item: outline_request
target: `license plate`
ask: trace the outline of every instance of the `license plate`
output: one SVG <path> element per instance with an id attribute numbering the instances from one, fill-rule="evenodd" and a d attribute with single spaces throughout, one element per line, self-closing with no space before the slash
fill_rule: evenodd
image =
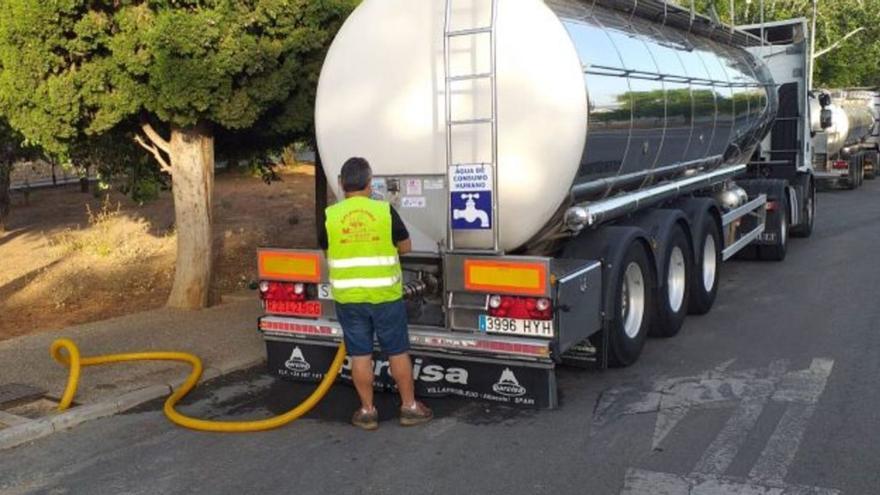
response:
<path id="1" fill-rule="evenodd" d="M 266 300 L 266 308 L 268 312 L 277 314 L 312 317 L 319 317 L 322 313 L 321 304 L 317 301 L 288 301 Z"/>
<path id="2" fill-rule="evenodd" d="M 479 315 L 479 327 L 482 332 L 498 334 L 535 337 L 544 337 L 549 338 L 553 337 L 553 324 L 552 320 L 531 320 L 500 317 L 492 317 L 488 315 Z"/>
<path id="3" fill-rule="evenodd" d="M 777 235 L 776 232 L 765 232 L 760 235 L 758 239 L 763 242 L 776 242 Z"/>
<path id="4" fill-rule="evenodd" d="M 333 300 L 332 292 L 330 284 L 318 284 L 318 298 L 322 300 Z"/>

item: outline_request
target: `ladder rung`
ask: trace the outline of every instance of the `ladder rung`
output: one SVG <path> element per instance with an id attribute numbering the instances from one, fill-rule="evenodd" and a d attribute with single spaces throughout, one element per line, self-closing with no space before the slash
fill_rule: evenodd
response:
<path id="1" fill-rule="evenodd" d="M 490 72 L 487 73 L 471 74 L 455 76 L 448 77 L 447 80 L 450 82 L 455 82 L 473 80 L 482 79 L 486 79 L 494 77 L 494 74 Z"/>
<path id="2" fill-rule="evenodd" d="M 483 118 L 479 119 L 455 120 L 447 122 L 451 126 L 456 125 L 470 125 L 487 124 L 495 122 L 493 118 Z"/>
<path id="3" fill-rule="evenodd" d="M 487 27 L 483 27 L 467 29 L 451 31 L 447 32 L 446 35 L 448 37 L 456 37 L 490 33 L 494 30 L 491 26 Z"/>

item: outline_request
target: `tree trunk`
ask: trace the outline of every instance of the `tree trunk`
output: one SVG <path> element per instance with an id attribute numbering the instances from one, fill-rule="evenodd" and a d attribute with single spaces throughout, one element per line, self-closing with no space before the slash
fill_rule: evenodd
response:
<path id="1" fill-rule="evenodd" d="M 177 238 L 177 252 L 174 282 L 167 304 L 174 308 L 197 309 L 207 307 L 210 302 L 213 257 L 212 202 L 214 179 L 214 152 L 213 137 L 208 126 L 198 125 L 190 128 L 172 128 L 169 150 L 172 173 L 172 184 L 175 212 L 175 227 Z"/>
<path id="2" fill-rule="evenodd" d="M 10 184 L 12 167 L 11 161 L 5 162 L 0 160 L 0 233 L 5 232 L 11 204 Z"/>

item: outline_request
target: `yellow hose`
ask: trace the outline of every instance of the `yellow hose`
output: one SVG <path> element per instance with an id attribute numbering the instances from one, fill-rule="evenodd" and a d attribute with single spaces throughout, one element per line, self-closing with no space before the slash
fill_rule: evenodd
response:
<path id="1" fill-rule="evenodd" d="M 167 398 L 163 410 L 169 420 L 180 426 L 200 431 L 221 432 L 250 432 L 263 431 L 280 427 L 292 422 L 310 411 L 328 392 L 340 371 L 345 357 L 345 346 L 341 343 L 329 369 L 313 393 L 300 404 L 286 413 L 266 419 L 249 421 L 213 421 L 189 417 L 178 412 L 175 407 L 196 385 L 200 378 L 203 370 L 201 359 L 191 354 L 180 352 L 148 352 L 117 354 L 88 357 L 81 357 L 79 350 L 75 343 L 68 339 L 58 339 L 52 343 L 50 350 L 51 356 L 59 363 L 70 368 L 67 386 L 58 407 L 62 411 L 68 408 L 75 397 L 81 373 L 81 367 L 132 361 L 176 361 L 188 363 L 193 367 L 186 381 Z"/>

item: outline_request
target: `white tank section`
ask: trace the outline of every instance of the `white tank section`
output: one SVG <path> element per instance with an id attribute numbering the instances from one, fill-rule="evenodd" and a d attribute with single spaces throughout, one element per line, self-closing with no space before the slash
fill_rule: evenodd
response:
<path id="1" fill-rule="evenodd" d="M 321 74 L 316 104 L 316 130 L 323 163 L 337 196 L 341 194 L 334 180 L 347 157 L 362 156 L 370 161 L 376 175 L 446 175 L 446 130 L 443 57 L 445 6 L 444 0 L 365 0 L 347 20 L 331 46 Z M 587 104 L 582 72 L 577 53 L 557 17 L 539 0 L 500 1 L 497 23 L 498 42 L 497 61 L 499 112 L 499 169 L 504 171 L 498 176 L 501 243 L 506 250 L 520 245 L 537 232 L 559 208 L 573 182 L 584 147 L 587 122 Z M 408 226 L 437 243 L 446 237 L 445 218 L 440 211 L 433 221 Z M 469 73 L 487 69 L 488 60 L 471 61 L 453 57 L 453 73 Z M 490 138 L 487 134 L 473 143 L 474 156 L 456 157 L 456 161 L 486 161 Z M 489 102 L 455 101 L 456 108 L 469 108 L 486 116 Z M 455 19 L 458 26 L 487 25 L 488 13 L 477 12 L 474 19 Z M 488 53 L 488 49 L 464 50 L 459 51 Z M 480 115 L 460 115 L 462 119 Z"/>
<path id="2" fill-rule="evenodd" d="M 599 199 L 624 189 L 647 187 L 668 173 L 692 172 L 667 165 L 698 162 L 695 167 L 707 168 L 745 158 L 768 130 L 776 108 L 776 93 L 767 67 L 744 50 L 718 41 L 731 39 L 727 30 L 712 39 L 622 13 L 587 0 L 500 0 L 497 13 L 498 219 L 501 249 L 511 251 L 535 237 L 570 201 L 573 185 L 586 185 L 581 201 Z M 447 177 L 444 55 L 445 0 L 364 0 L 342 27 L 329 50 L 318 84 L 315 121 L 318 145 L 332 189 L 341 196 L 336 179 L 346 159 L 359 155 L 369 160 L 377 177 L 422 177 L 434 187 Z M 414 198 L 408 205 L 424 209 L 404 212 L 418 250 L 436 248 L 446 237 L 446 203 L 439 204 Z M 462 37 L 450 45 L 452 76 L 489 72 L 489 38 Z M 454 163 L 490 162 L 491 153 L 489 127 L 456 126 Z M 490 116 L 491 104 L 473 97 L 488 92 L 475 90 L 483 81 L 455 83 L 452 95 L 455 121 Z M 468 29 L 489 25 L 489 0 L 455 0 L 452 29 Z"/>

